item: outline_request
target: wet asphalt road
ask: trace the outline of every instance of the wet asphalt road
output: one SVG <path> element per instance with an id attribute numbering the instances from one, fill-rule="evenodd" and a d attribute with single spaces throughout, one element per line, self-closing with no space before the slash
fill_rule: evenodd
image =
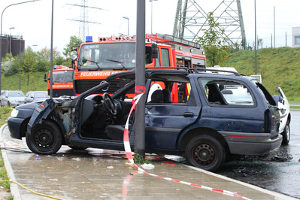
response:
<path id="1" fill-rule="evenodd" d="M 279 192 L 293 197 L 300 198 L 300 111 L 291 111 L 292 116 L 291 125 L 291 139 L 289 145 L 280 147 L 280 149 L 273 151 L 270 155 L 262 157 L 253 157 L 247 156 L 233 157 L 225 164 L 223 168 L 219 173 L 219 174 L 261 187 L 270 190 Z"/>

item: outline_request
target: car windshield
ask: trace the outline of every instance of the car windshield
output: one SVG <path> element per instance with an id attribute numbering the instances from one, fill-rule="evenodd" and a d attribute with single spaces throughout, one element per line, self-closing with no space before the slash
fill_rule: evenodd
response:
<path id="1" fill-rule="evenodd" d="M 67 70 L 65 71 L 54 71 L 53 74 L 53 82 L 56 83 L 62 83 L 73 82 L 73 71 Z"/>
<path id="2" fill-rule="evenodd" d="M 24 93 L 20 91 L 12 91 L 8 92 L 8 97 L 25 97 Z"/>
<path id="3" fill-rule="evenodd" d="M 135 67 L 135 42 L 115 42 L 113 43 L 89 44 L 83 45 L 80 50 L 79 61 L 79 70 L 106 70 L 113 69 L 111 70 L 126 69 L 131 69 Z"/>

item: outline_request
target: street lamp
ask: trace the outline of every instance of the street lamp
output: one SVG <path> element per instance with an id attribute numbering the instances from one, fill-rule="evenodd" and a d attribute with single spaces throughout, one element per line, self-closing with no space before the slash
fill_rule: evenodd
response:
<path id="1" fill-rule="evenodd" d="M 37 47 L 39 45 L 36 44 L 34 44 L 30 46 L 34 47 Z"/>
<path id="2" fill-rule="evenodd" d="M 39 0 L 30 0 L 32 1 L 27 1 L 11 4 L 9 5 L 4 8 L 1 14 L 1 18 L 0 22 L 1 20 L 0 31 L 0 95 L 1 93 L 1 72 L 2 56 L 2 26 L 3 14 L 6 9 L 12 6 L 23 4 L 32 2 L 41 1 Z"/>
<path id="3" fill-rule="evenodd" d="M 19 90 L 21 90 L 21 57 L 22 45 L 22 41 L 23 37 L 21 36 L 20 35 L 19 44 Z"/>
<path id="4" fill-rule="evenodd" d="M 11 30 L 15 29 L 15 27 L 11 27 L 9 28 L 10 32 L 10 54 L 12 54 L 12 39 Z"/>
<path id="5" fill-rule="evenodd" d="M 153 1 L 159 1 L 157 0 L 149 0 L 150 3 L 151 1 L 151 35 L 152 33 L 152 23 L 153 17 L 152 19 L 153 13 Z"/>
<path id="6" fill-rule="evenodd" d="M 128 20 L 128 37 L 129 35 L 129 17 L 123 16 L 124 19 Z"/>

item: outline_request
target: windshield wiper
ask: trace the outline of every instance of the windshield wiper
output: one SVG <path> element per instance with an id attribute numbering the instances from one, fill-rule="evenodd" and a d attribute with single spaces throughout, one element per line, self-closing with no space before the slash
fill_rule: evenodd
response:
<path id="1" fill-rule="evenodd" d="M 122 66 L 122 69 L 127 70 L 126 66 L 123 64 L 123 62 L 117 60 L 109 59 L 104 59 L 107 61 L 118 63 Z"/>
<path id="2" fill-rule="evenodd" d="M 92 60 L 88 60 L 85 58 L 83 58 L 82 61 L 83 65 L 84 64 L 88 61 L 92 63 L 96 64 L 97 68 L 97 70 L 100 70 L 101 69 L 98 62 Z"/>

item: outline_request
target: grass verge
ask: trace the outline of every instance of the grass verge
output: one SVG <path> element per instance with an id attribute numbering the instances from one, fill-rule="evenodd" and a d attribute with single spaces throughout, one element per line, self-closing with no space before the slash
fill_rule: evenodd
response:
<path id="1" fill-rule="evenodd" d="M 4 164 L 4 163 L 1 152 L 0 150 L 0 185 L 6 192 L 10 192 L 10 184 Z M 13 108 L 9 107 L 0 107 L 0 127 L 6 123 L 8 117 L 9 117 L 11 112 Z M 9 198 L 7 199 L 12 200 L 13 198 L 13 196 L 11 195 L 7 197 Z"/>
<path id="2" fill-rule="evenodd" d="M 290 106 L 290 109 L 300 109 L 300 106 Z"/>

